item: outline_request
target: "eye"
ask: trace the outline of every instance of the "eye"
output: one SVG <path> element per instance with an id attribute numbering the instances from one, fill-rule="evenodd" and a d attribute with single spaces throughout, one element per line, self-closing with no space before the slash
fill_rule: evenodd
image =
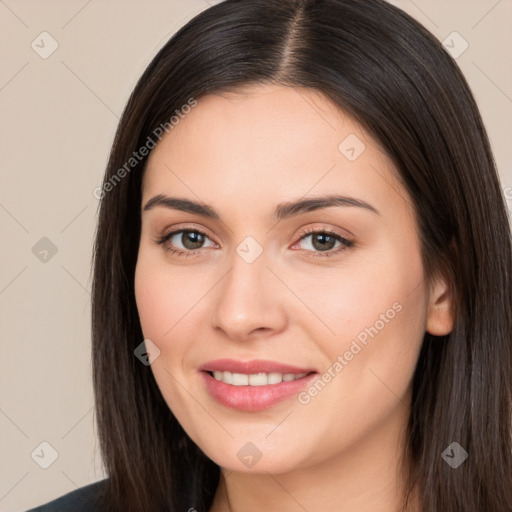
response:
<path id="1" fill-rule="evenodd" d="M 315 257 L 327 257 L 332 256 L 354 246 L 354 242 L 345 238 L 334 231 L 322 229 L 310 229 L 303 233 L 299 240 L 293 247 L 297 246 L 301 242 L 310 239 L 308 243 L 304 244 L 306 246 L 305 250 L 311 254 L 308 256 Z M 339 245 L 336 247 L 336 242 Z"/>
<path id="2" fill-rule="evenodd" d="M 206 239 L 210 240 L 211 244 L 210 246 L 215 246 L 215 245 L 204 232 L 194 229 L 181 229 L 169 233 L 158 239 L 156 243 L 164 246 L 164 249 L 170 252 L 181 255 L 188 256 L 196 254 L 200 249 L 204 248 L 204 244 Z"/>
<path id="3" fill-rule="evenodd" d="M 326 229 L 310 229 L 301 235 L 299 241 L 294 244 L 292 248 L 309 239 L 309 242 L 304 244 L 306 247 L 302 249 L 308 253 L 308 257 L 327 257 L 332 256 L 354 246 L 354 242 L 345 238 L 336 232 Z M 179 229 L 171 232 L 157 239 L 156 243 L 163 246 L 166 251 L 185 257 L 194 256 L 203 249 L 207 247 L 214 247 L 217 245 L 203 232 L 196 229 Z M 210 240 L 210 245 L 204 246 L 206 240 Z"/>

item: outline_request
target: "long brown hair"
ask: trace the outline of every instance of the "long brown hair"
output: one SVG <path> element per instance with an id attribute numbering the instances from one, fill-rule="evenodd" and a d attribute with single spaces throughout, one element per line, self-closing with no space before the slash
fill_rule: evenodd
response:
<path id="1" fill-rule="evenodd" d="M 212 92 L 235 90 L 246 84 L 268 83 L 317 89 L 354 117 L 386 149 L 413 204 L 418 221 L 424 269 L 429 278 L 443 269 L 450 274 L 455 298 L 456 320 L 453 332 L 441 338 L 426 333 L 413 379 L 413 394 L 404 455 L 409 469 L 403 476 L 409 490 L 417 487 L 423 512 L 512 512 L 511 388 L 512 384 L 512 245 L 506 207 L 486 132 L 474 99 L 460 70 L 435 37 L 405 13 L 382 0 L 228 0 L 203 11 L 178 31 L 156 55 L 136 85 L 120 121 L 104 178 L 94 250 L 92 305 L 93 371 L 99 439 L 108 478 L 104 499 L 109 509 L 147 511 L 209 510 L 219 479 L 219 468 L 190 440 L 164 401 L 149 367 L 134 357 L 134 350 L 143 340 L 134 295 L 134 276 L 140 236 L 141 182 L 147 155 L 130 161 L 133 156 L 191 97 L 200 102 L 202 97 Z M 454 441 L 467 451 L 468 459 L 455 470 L 440 455 Z"/>

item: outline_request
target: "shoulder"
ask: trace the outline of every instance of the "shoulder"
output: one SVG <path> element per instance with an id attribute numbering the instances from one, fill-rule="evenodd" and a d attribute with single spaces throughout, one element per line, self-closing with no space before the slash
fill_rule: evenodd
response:
<path id="1" fill-rule="evenodd" d="M 99 498 L 106 485 L 107 479 L 104 479 L 82 487 L 70 492 L 47 503 L 26 511 L 27 512 L 107 512 L 101 506 Z"/>

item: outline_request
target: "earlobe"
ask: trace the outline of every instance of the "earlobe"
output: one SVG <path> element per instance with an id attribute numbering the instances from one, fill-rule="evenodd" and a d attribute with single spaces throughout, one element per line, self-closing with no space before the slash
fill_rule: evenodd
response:
<path id="1" fill-rule="evenodd" d="M 435 336 L 443 336 L 448 334 L 452 331 L 454 323 L 454 301 L 452 285 L 448 276 L 444 275 L 443 277 L 437 278 L 431 288 L 429 299 L 427 312 L 426 331 Z"/>

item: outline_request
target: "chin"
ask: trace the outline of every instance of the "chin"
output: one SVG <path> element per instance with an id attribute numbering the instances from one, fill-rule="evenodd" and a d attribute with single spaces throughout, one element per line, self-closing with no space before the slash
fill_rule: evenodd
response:
<path id="1" fill-rule="evenodd" d="M 286 473 L 298 469 L 304 465 L 303 457 L 298 458 L 299 454 L 304 455 L 304 445 L 300 443 L 296 446 L 289 445 L 285 446 L 277 437 L 272 443 L 265 439 L 265 435 L 258 439 L 253 436 L 251 441 L 239 437 L 226 443 L 213 446 L 200 446 L 205 455 L 222 468 L 231 471 L 243 473 L 260 474 L 270 473 L 275 474 Z"/>

